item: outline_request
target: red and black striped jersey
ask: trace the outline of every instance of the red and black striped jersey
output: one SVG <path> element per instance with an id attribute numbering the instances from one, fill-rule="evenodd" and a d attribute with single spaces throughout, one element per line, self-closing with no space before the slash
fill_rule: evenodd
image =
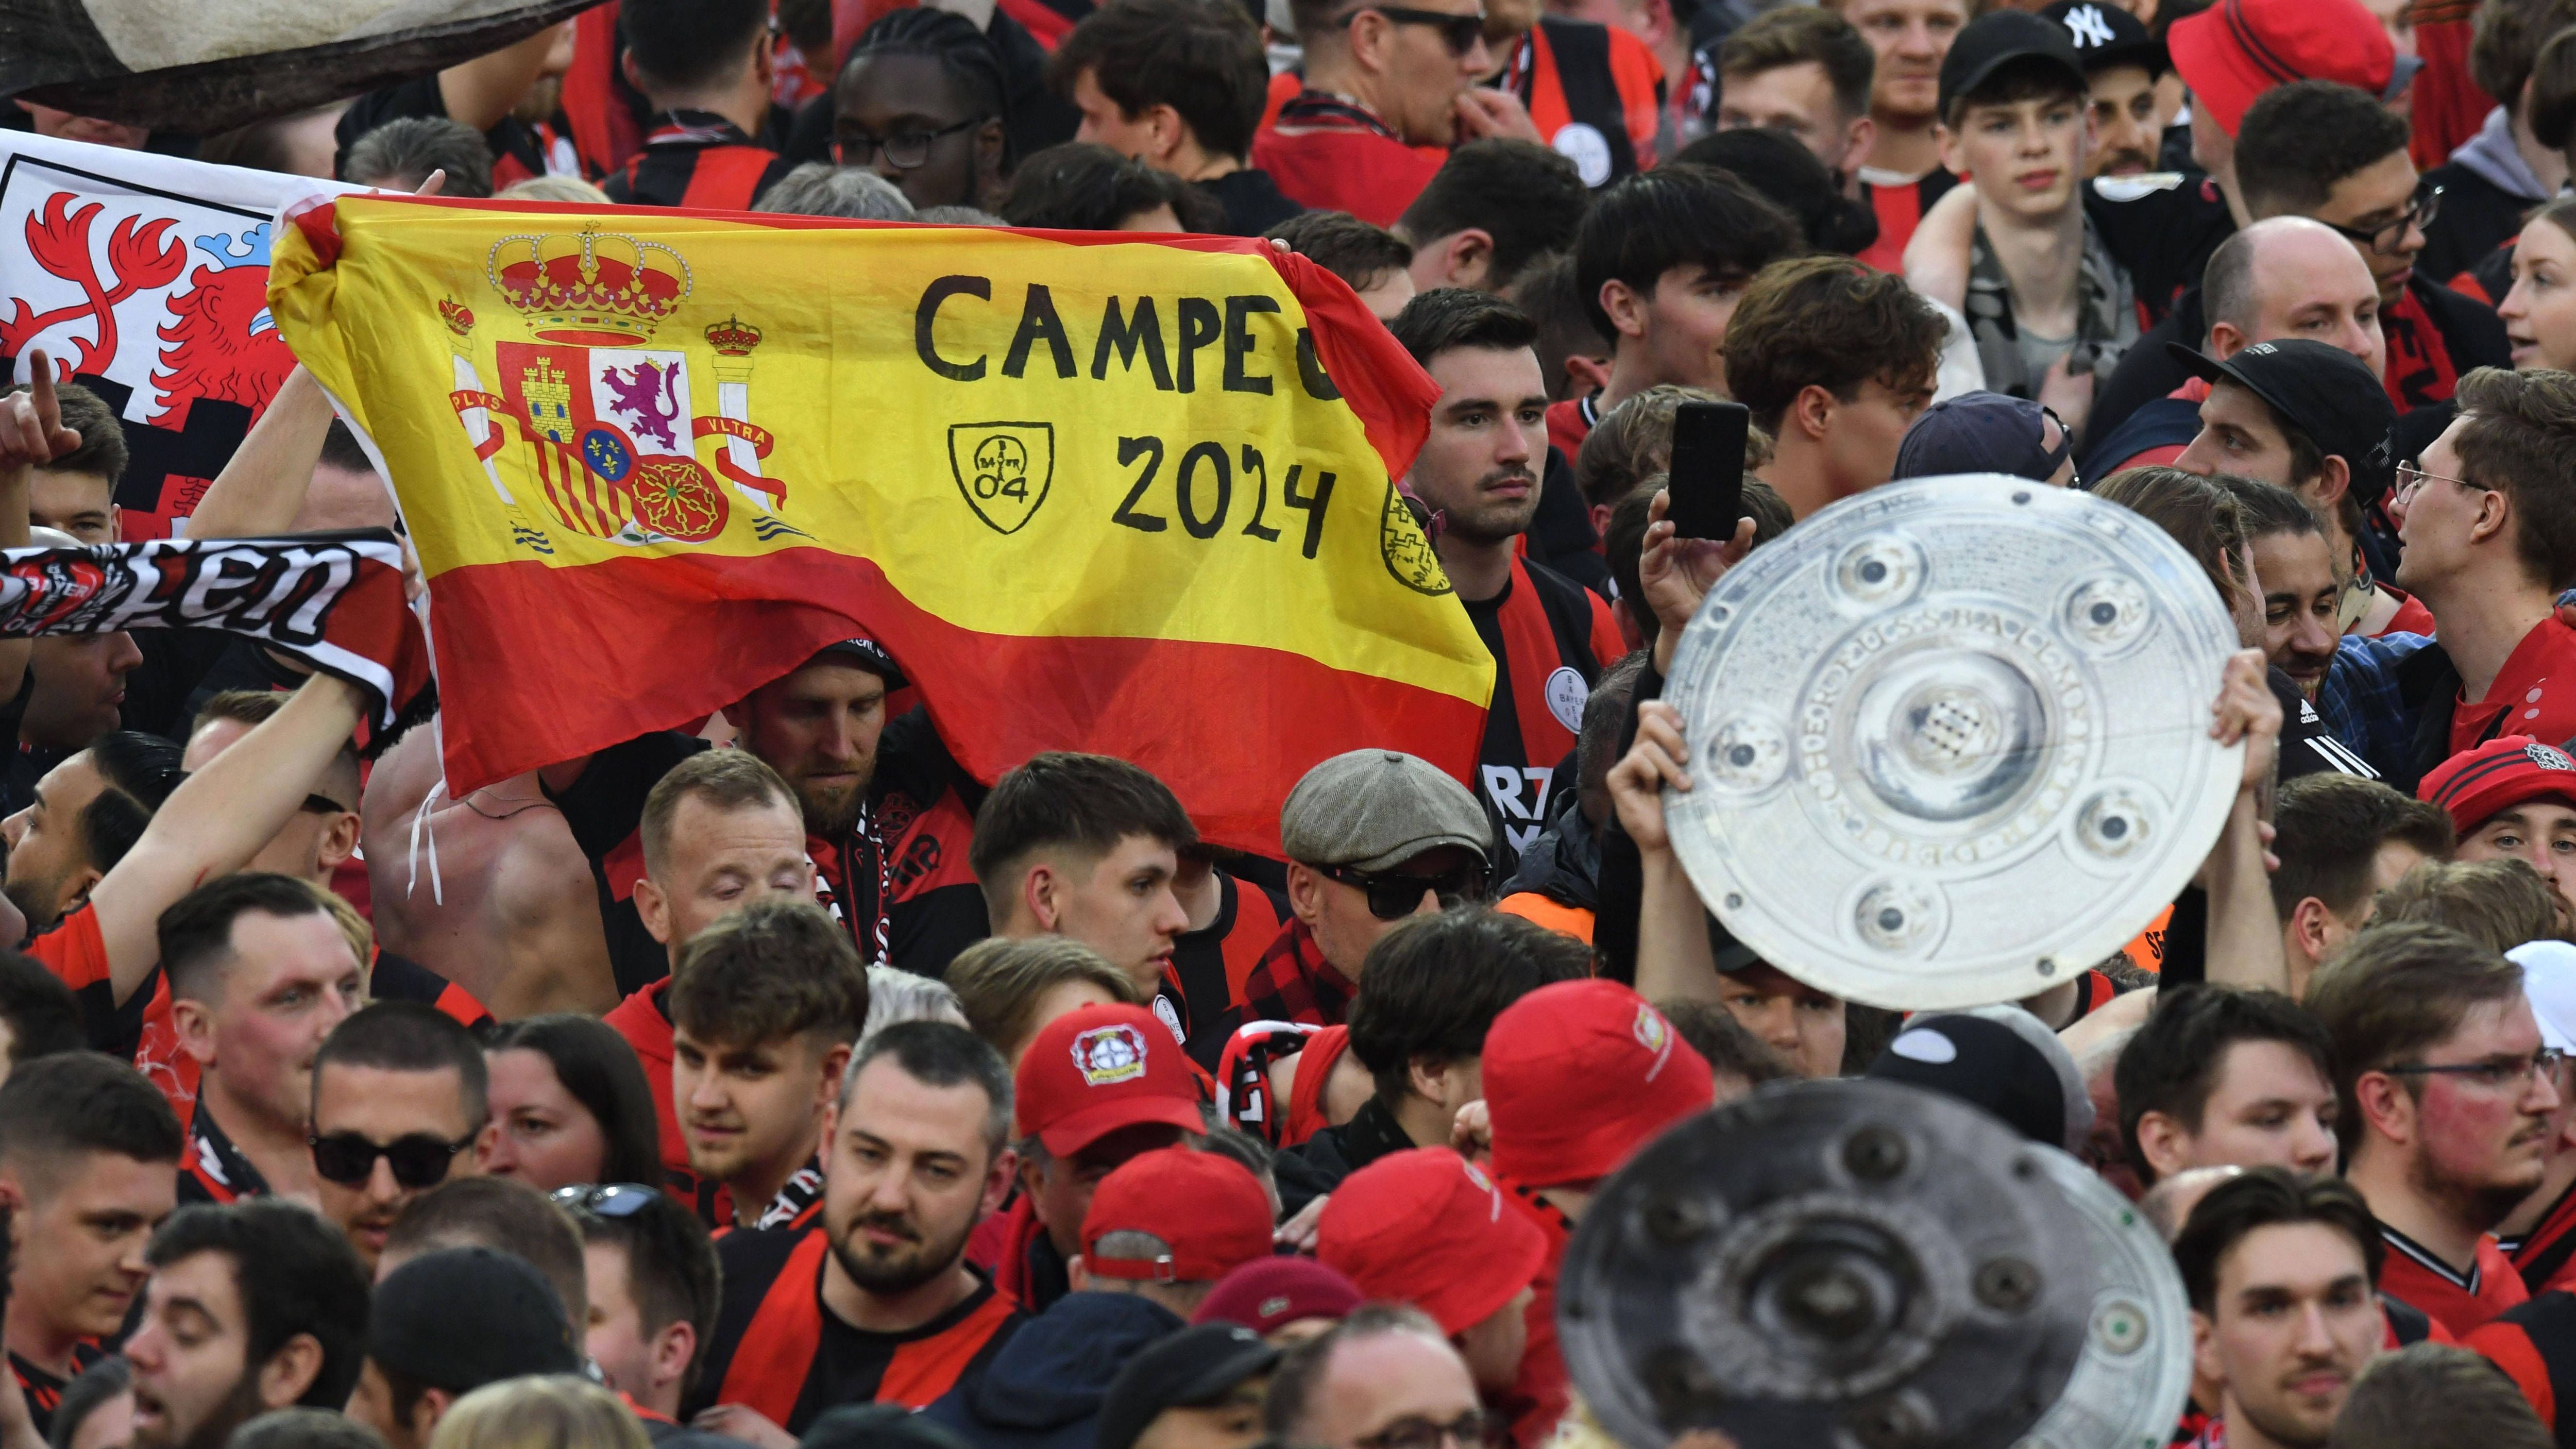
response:
<path id="1" fill-rule="evenodd" d="M 2493 1362 L 2513 1380 L 2561 1446 L 2576 1445 L 2576 1296 L 2560 1290 L 2535 1296 L 2464 1336 L 2464 1344 Z"/>
<path id="2" fill-rule="evenodd" d="M 9 1352 L 8 1360 L 20 1386 L 35 1431 L 40 1441 L 49 1435 L 52 1416 L 58 1407 L 69 1379 L 55 1375 L 25 1359 L 15 1352 Z M 84 1341 L 75 1344 L 73 1351 L 73 1378 L 108 1355 L 94 1344 Z"/>
<path id="3" fill-rule="evenodd" d="M 429 1005 L 470 1029 L 477 1029 L 495 1021 L 491 1011 L 467 990 L 412 959 L 387 952 L 378 946 L 369 972 L 369 998 L 376 1000 L 410 1000 Z"/>
<path id="4" fill-rule="evenodd" d="M 2557 1198 L 2528 1233 L 2499 1242 L 2521 1277 L 2530 1293 L 2536 1297 L 2546 1291 L 2576 1289 L 2576 1186 L 2571 1186 Z"/>
<path id="5" fill-rule="evenodd" d="M 1574 162 L 1585 185 L 1596 188 L 1653 165 L 1666 79 L 1650 48 L 1624 28 L 1544 14 L 1515 47 L 1503 73 L 1503 88 L 1521 98 L 1542 138 Z"/>
<path id="6" fill-rule="evenodd" d="M 1878 240 L 1858 255 L 1858 261 L 1883 272 L 1902 275 L 1904 250 L 1925 213 L 1960 180 L 1957 176 L 1938 166 L 1913 182 L 1900 185 L 1878 185 L 1863 181 L 1863 197 L 1871 204 L 1881 226 Z"/>
<path id="7" fill-rule="evenodd" d="M 1244 1021 L 1245 983 L 1291 917 L 1285 901 L 1265 888 L 1219 870 L 1215 872 L 1221 893 L 1218 913 L 1206 928 L 1179 936 L 1152 1009 L 1183 1043 L 1186 1053 L 1206 1071 L 1216 1072 L 1233 1032 Z"/>
<path id="8" fill-rule="evenodd" d="M 799 1231 L 733 1232 L 718 1241 L 723 1290 L 719 1313 L 683 1421 L 715 1403 L 743 1404 L 797 1435 L 829 1407 L 880 1401 L 919 1409 L 945 1393 L 967 1374 L 981 1369 L 1026 1319 L 1014 1301 L 983 1282 L 954 1308 L 914 1330 L 892 1333 L 863 1331 L 845 1323 L 822 1302 L 821 1289 L 830 1249 L 825 1231 L 819 1227 Z"/>
<path id="9" fill-rule="evenodd" d="M 646 205 L 714 210 L 747 210 L 761 193 L 793 168 L 776 150 L 760 143 L 729 120 L 709 112 L 678 110 L 663 113 L 625 168 L 607 178 L 602 189 L 620 205 Z"/>
<path id="10" fill-rule="evenodd" d="M 271 1190 L 263 1175 L 231 1141 L 202 1104 L 191 1116 L 177 1179 L 177 1197 L 180 1204 L 198 1203 L 225 1204 L 246 1198 L 269 1196 Z"/>
<path id="11" fill-rule="evenodd" d="M 2383 1295 L 2418 1310 L 2455 1335 L 2464 1337 L 2529 1297 L 2523 1283 L 2491 1234 L 2480 1236 L 2473 1265 L 2465 1276 L 2408 1236 L 2383 1225 L 2381 1231 L 2388 1250 L 2383 1263 L 2379 1287 Z"/>
<path id="12" fill-rule="evenodd" d="M 1572 752 L 1589 689 L 1605 667 L 1622 656 L 1624 648 L 1606 600 L 1552 570 L 1516 556 L 1507 588 L 1497 598 L 1466 604 L 1467 613 L 1496 663 L 1497 671 L 1479 762 L 1478 794 L 1503 824 L 1509 859 L 1495 862 L 1498 877 L 1550 820 L 1549 800 L 1556 768 Z"/>

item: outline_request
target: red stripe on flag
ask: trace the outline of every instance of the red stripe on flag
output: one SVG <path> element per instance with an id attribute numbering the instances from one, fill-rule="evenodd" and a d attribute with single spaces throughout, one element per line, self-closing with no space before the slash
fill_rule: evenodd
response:
<path id="1" fill-rule="evenodd" d="M 469 662 L 441 677 L 448 785 L 454 794 L 703 716 L 801 665 L 825 644 L 861 633 L 882 640 L 916 681 L 942 735 L 962 765 L 983 782 L 1045 749 L 1093 750 L 1129 759 L 1168 782 L 1212 842 L 1277 855 L 1280 805 L 1307 768 L 1335 754 L 1364 747 L 1403 749 L 1467 781 L 1483 736 L 1483 708 L 1434 690 L 1330 667 L 1283 649 L 1172 640 L 994 635 L 957 628 L 910 604 L 871 561 L 799 547 L 757 557 L 704 554 L 619 559 L 568 569 L 527 561 L 453 568 L 433 580 L 431 622 L 438 659 Z"/>

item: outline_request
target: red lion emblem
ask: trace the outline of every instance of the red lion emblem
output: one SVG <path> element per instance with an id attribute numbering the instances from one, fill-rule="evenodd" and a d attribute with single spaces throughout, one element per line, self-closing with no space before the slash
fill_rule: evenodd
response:
<path id="1" fill-rule="evenodd" d="M 297 362 L 267 316 L 267 271 L 264 243 L 257 263 L 237 261 L 205 245 L 209 238 L 198 243 L 224 264 L 197 269 L 188 288 L 169 299 L 170 320 L 156 330 L 162 346 L 151 382 L 163 398 L 149 420 L 166 426 L 184 426 L 187 403 L 198 396 L 249 406 L 256 418 Z"/>

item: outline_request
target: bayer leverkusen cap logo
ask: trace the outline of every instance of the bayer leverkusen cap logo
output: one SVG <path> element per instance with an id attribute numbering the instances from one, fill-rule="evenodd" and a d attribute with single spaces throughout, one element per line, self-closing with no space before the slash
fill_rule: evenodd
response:
<path id="1" fill-rule="evenodd" d="M 1190 1132 L 1205 1131 L 1199 1082 L 1184 1055 L 1171 1042 L 1169 1033 L 1146 1008 L 1121 1004 L 1083 1007 L 1053 1020 L 1041 1029 L 1020 1061 L 1015 1082 L 1019 1134 L 1037 1136 L 1048 1152 L 1060 1157 L 1075 1154 L 1112 1132 L 1144 1124 L 1166 1124 Z"/>

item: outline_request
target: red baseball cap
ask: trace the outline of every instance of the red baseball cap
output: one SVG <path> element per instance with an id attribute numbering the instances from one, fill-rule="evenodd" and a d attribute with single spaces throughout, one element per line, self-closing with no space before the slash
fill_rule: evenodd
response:
<path id="1" fill-rule="evenodd" d="M 1318 1226 L 1316 1258 L 1346 1275 L 1370 1299 L 1412 1303 L 1437 1321 L 1445 1334 L 1454 1336 L 1492 1316 L 1532 1282 L 1546 1255 L 1546 1239 L 1536 1223 L 1507 1203 L 1485 1172 L 1443 1146 L 1392 1153 L 1351 1174 L 1328 1199 Z"/>
<path id="2" fill-rule="evenodd" d="M 1169 1148 L 1143 1153 L 1116 1168 L 1099 1181 L 1080 1232 L 1085 1269 L 1094 1276 L 1158 1282 L 1213 1282 L 1241 1264 L 1273 1254 L 1273 1214 L 1268 1194 L 1254 1175 L 1236 1160 L 1216 1153 Z M 1156 1259 L 1106 1258 L 1095 1247 L 1102 1235 L 1123 1231 L 1149 1233 L 1170 1246 L 1168 1254 Z"/>
<path id="3" fill-rule="evenodd" d="M 1520 1185 L 1540 1187 L 1585 1183 L 1608 1176 L 1641 1146 L 1674 1122 L 1712 1107 L 1715 1081 L 1707 1063 L 1644 998 L 1623 984 L 1596 978 L 1553 983 L 1526 994 L 1493 1019 L 1482 1054 L 1483 1087 L 1493 1130 L 1492 1162 L 1496 1173 Z"/>
<path id="4" fill-rule="evenodd" d="M 2497 813 L 2527 801 L 2554 797 L 2576 806 L 2576 759 L 2559 749 L 2527 736 L 2513 735 L 2493 739 L 2469 751 L 2451 756 L 2420 780 L 2418 797 L 2448 811 L 2458 834 L 2464 837 Z"/>
<path id="5" fill-rule="evenodd" d="M 1363 1302 L 1360 1292 L 1343 1273 L 1310 1258 L 1272 1256 L 1241 1264 L 1217 1283 L 1192 1317 L 1193 1325 L 1216 1321 L 1237 1323 L 1265 1335 L 1284 1325 L 1308 1318 L 1342 1319 Z"/>
<path id="6" fill-rule="evenodd" d="M 1068 1157 L 1118 1129 L 1145 1123 L 1166 1123 L 1194 1133 L 1205 1131 L 1196 1081 L 1171 1033 L 1146 1008 L 1121 1004 L 1098 1004 L 1078 1008 L 1043 1026 L 1022 1058 L 1014 1083 L 1018 1134 L 1037 1136 L 1048 1153 Z"/>
<path id="7" fill-rule="evenodd" d="M 2172 63 L 2192 92 L 2192 103 L 2233 138 L 2247 109 L 2267 90 L 2298 80 L 2323 79 L 2354 86 L 2377 96 L 2390 91 L 2398 60 L 2386 31 L 2359 0 L 2222 0 L 2207 10 L 2173 23 L 2166 37 Z"/>

